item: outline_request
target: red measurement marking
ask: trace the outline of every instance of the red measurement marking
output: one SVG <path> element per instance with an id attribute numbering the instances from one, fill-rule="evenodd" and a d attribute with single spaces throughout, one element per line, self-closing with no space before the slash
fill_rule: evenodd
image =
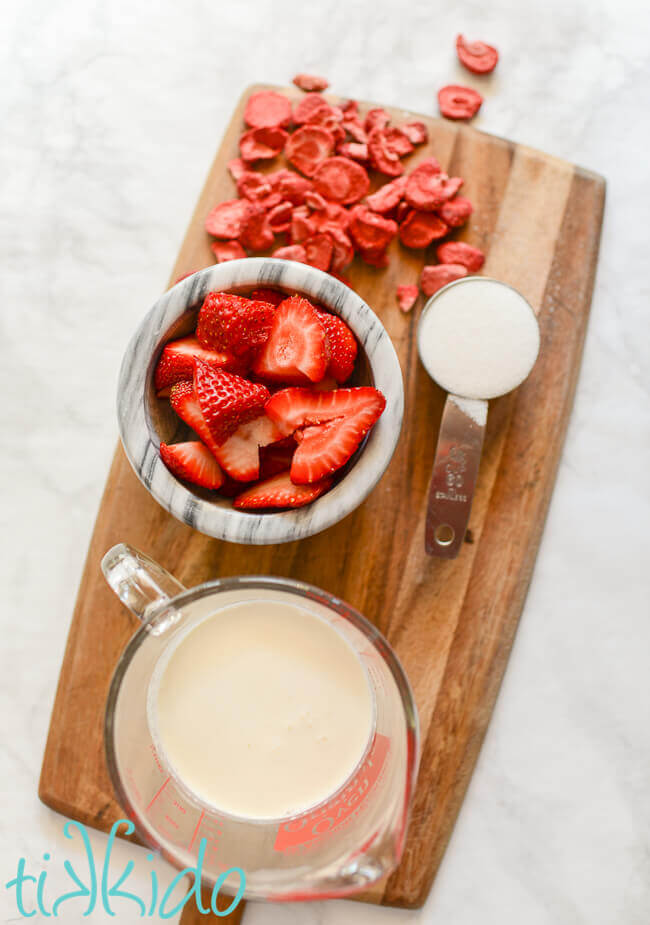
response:
<path id="1" fill-rule="evenodd" d="M 202 811 L 189 844 L 189 849 L 191 849 L 195 840 L 201 824 L 205 814 L 205 811 Z"/>
<path id="2" fill-rule="evenodd" d="M 152 806 L 163 791 L 169 782 L 170 778 L 169 775 L 156 793 L 144 811 L 148 811 Z"/>

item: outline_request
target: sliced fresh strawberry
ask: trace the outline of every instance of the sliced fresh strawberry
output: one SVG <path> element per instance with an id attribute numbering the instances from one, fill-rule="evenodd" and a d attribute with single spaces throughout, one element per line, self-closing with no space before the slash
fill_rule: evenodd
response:
<path id="1" fill-rule="evenodd" d="M 294 383 L 319 382 L 325 375 L 330 358 L 328 338 L 318 312 L 310 302 L 297 295 L 286 299 L 275 309 L 270 336 L 253 365 L 254 372 L 263 379 Z"/>
<path id="2" fill-rule="evenodd" d="M 210 489 L 217 489 L 223 484 L 224 476 L 215 458 L 205 445 L 199 441 L 193 441 L 169 445 L 164 443 L 160 443 L 160 452 L 162 460 L 170 471 L 179 478 Z"/>
<path id="3" fill-rule="evenodd" d="M 258 479 L 260 474 L 260 447 L 270 444 L 283 439 L 283 435 L 277 425 L 263 413 L 261 415 L 245 424 L 240 425 L 230 437 L 218 448 L 217 459 L 227 474 L 232 478 L 238 481 L 252 481 Z"/>
<path id="4" fill-rule="evenodd" d="M 212 292 L 207 295 L 199 312 L 196 335 L 200 344 L 206 348 L 218 350 L 229 350 L 239 356 L 261 347 L 268 339 L 275 309 L 271 304 L 221 292 Z"/>
<path id="5" fill-rule="evenodd" d="M 213 438 L 209 428 L 200 408 L 198 400 L 195 394 L 192 381 L 184 381 L 176 384 L 172 387 L 170 395 L 170 402 L 175 411 L 188 426 L 197 434 L 200 439 L 208 448 L 213 455 L 218 451 L 218 446 Z"/>
<path id="6" fill-rule="evenodd" d="M 353 372 L 357 354 L 357 343 L 353 333 L 344 321 L 336 315 L 326 312 L 319 312 L 319 317 L 326 330 L 330 347 L 330 360 L 327 370 L 327 374 L 335 379 L 339 384 L 345 382 Z"/>
<path id="7" fill-rule="evenodd" d="M 385 400 L 381 392 L 371 387 L 342 388 L 334 391 L 319 391 L 303 388 L 286 388 L 275 393 L 266 404 L 265 411 L 278 425 L 283 432 L 288 435 L 305 426 L 320 424 L 336 419 L 354 415 L 367 407 L 378 408 L 377 418 L 385 406 Z"/>
<path id="8" fill-rule="evenodd" d="M 238 427 L 256 417 L 262 412 L 270 394 L 265 386 L 253 383 L 239 376 L 220 370 L 215 370 L 200 360 L 194 359 L 194 389 L 200 409 L 214 441 L 218 445 L 222 445 Z"/>
<path id="9" fill-rule="evenodd" d="M 195 336 L 190 336 L 169 342 L 164 348 L 157 365 L 154 376 L 154 384 L 157 392 L 164 390 L 178 382 L 191 379 L 193 374 L 193 357 L 198 357 L 204 361 L 213 368 L 222 368 L 232 371 L 241 371 L 242 362 L 229 351 L 219 351 L 207 349 L 201 346 Z"/>
<path id="10" fill-rule="evenodd" d="M 238 509 L 293 508 L 301 507 L 313 501 L 331 487 L 332 480 L 327 478 L 315 484 L 305 485 L 295 485 L 291 479 L 288 470 L 253 486 L 234 499 L 234 507 Z"/>
<path id="11" fill-rule="evenodd" d="M 290 436 L 279 441 L 260 448 L 260 464 L 259 477 L 262 479 L 267 479 L 281 472 L 284 472 L 290 469 L 292 458 L 296 448 L 296 443 L 293 437 Z"/>

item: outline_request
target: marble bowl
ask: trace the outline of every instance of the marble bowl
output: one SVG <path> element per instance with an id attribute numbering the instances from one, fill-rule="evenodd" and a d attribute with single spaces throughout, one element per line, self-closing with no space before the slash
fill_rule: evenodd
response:
<path id="1" fill-rule="evenodd" d="M 300 263 L 270 258 L 251 258 L 231 261 L 204 269 L 180 281 L 162 296 L 147 313 L 126 350 L 119 376 L 117 407 L 120 433 L 125 452 L 138 477 L 160 505 L 181 521 L 209 536 L 237 543 L 264 544 L 288 542 L 313 535 L 341 520 L 358 506 L 374 488 L 390 462 L 399 437 L 403 415 L 404 397 L 402 374 L 396 352 L 385 329 L 370 307 L 352 290 L 328 274 Z M 236 511 L 229 500 L 197 487 L 194 491 L 170 473 L 159 456 L 159 443 L 185 440 L 187 430 L 166 401 L 155 398 L 153 374 L 160 352 L 168 340 L 188 334 L 195 326 L 198 309 L 208 291 L 218 290 L 244 293 L 261 286 L 270 286 L 311 298 L 343 318 L 356 335 L 360 346 L 357 369 L 349 385 L 371 384 L 380 389 L 386 399 L 386 409 L 331 490 L 304 508 L 274 513 Z"/>

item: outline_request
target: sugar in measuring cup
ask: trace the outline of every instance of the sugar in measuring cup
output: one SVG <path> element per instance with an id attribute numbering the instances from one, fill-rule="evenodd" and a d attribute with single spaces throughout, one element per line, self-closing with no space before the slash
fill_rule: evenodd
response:
<path id="1" fill-rule="evenodd" d="M 161 567 L 129 546 L 119 545 L 108 551 L 101 565 L 108 583 L 142 623 L 122 655 L 112 681 L 105 717 L 106 760 L 118 798 L 142 839 L 180 868 L 193 867 L 201 854 L 203 881 L 211 887 L 231 868 L 242 868 L 246 876 L 245 897 L 256 899 L 294 900 L 348 895 L 366 888 L 395 868 L 401 856 L 418 759 L 418 727 L 416 709 L 405 673 L 385 639 L 359 613 L 328 593 L 294 580 L 260 576 L 225 578 L 187 590 Z M 236 893 L 242 884 L 235 875 L 220 884 L 223 892 Z"/>
<path id="2" fill-rule="evenodd" d="M 487 419 L 488 400 L 508 393 L 524 381 L 534 366 L 540 347 L 539 327 L 533 309 L 521 294 L 507 284 L 488 278 L 475 276 L 457 280 L 440 289 L 426 304 L 420 318 L 417 337 L 419 355 L 428 373 L 448 394 L 443 412 L 430 485 L 425 531 L 425 546 L 429 554 L 449 558 L 457 556 L 463 542 L 470 513 Z"/>

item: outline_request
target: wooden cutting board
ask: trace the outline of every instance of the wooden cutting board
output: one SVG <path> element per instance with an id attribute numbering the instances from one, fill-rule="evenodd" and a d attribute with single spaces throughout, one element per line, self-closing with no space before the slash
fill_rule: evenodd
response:
<path id="1" fill-rule="evenodd" d="M 400 443 L 386 475 L 365 503 L 342 522 L 317 537 L 273 548 L 231 545 L 205 537 L 174 520 L 147 494 L 118 447 L 108 478 L 80 586 L 55 701 L 39 789 L 40 798 L 51 808 L 105 831 L 121 814 L 105 769 L 102 718 L 112 670 L 136 623 L 105 584 L 99 568 L 102 554 L 117 541 L 126 541 L 152 556 L 189 587 L 218 576 L 252 572 L 291 576 L 316 584 L 346 599 L 379 627 L 399 653 L 414 689 L 422 727 L 422 760 L 405 853 L 398 871 L 364 898 L 389 905 L 417 907 L 425 900 L 452 830 L 491 715 L 531 577 L 573 399 L 592 294 L 605 196 L 604 179 L 556 158 L 458 124 L 418 115 L 429 126 L 430 142 L 410 157 L 410 165 L 433 153 L 450 175 L 465 177 L 464 193 L 476 204 L 471 223 L 457 236 L 487 251 L 484 272 L 518 288 L 538 312 L 542 339 L 541 354 L 531 376 L 516 392 L 491 403 L 486 440 L 467 541 L 456 561 L 435 560 L 424 555 L 425 501 L 444 395 L 425 373 L 416 355 L 415 330 L 421 305 L 405 316 L 395 303 L 396 284 L 416 282 L 427 255 L 392 244 L 390 267 L 378 271 L 356 261 L 349 274 L 353 286 L 381 318 L 400 356 L 406 388 L 406 414 Z M 202 221 L 211 207 L 234 193 L 225 163 L 236 156 L 244 103 L 253 86 L 239 103 L 206 182 L 170 279 L 213 263 Z M 391 109 L 396 123 L 414 115 Z M 134 311 L 134 330 L 148 305 Z M 188 910 L 182 922 L 195 921 Z"/>

